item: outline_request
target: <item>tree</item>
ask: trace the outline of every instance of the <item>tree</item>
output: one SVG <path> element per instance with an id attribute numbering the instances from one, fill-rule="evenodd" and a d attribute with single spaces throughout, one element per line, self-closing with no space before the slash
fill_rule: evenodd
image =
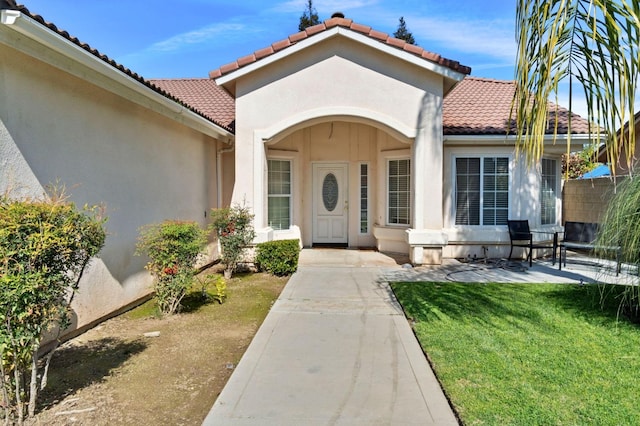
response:
<path id="1" fill-rule="evenodd" d="M 316 9 L 313 7 L 312 0 L 308 0 L 305 10 L 300 18 L 299 26 L 298 27 L 299 31 L 303 31 L 307 28 L 316 25 L 320 23 L 318 15 Z"/>
<path id="2" fill-rule="evenodd" d="M 562 173 L 569 178 L 572 179 L 578 178 L 597 167 L 599 165 L 595 161 L 595 155 L 597 151 L 591 146 L 577 153 L 563 154 L 562 159 Z"/>
<path id="3" fill-rule="evenodd" d="M 398 28 L 393 34 L 394 37 L 403 40 L 412 45 L 416 45 L 415 39 L 412 34 L 407 28 L 406 23 L 404 17 L 400 17 L 399 20 Z"/>
<path id="4" fill-rule="evenodd" d="M 5 424 L 16 422 L 22 425 L 26 414 L 33 417 L 39 388 L 45 388 L 47 371 L 53 351 L 47 355 L 43 374 L 38 358 L 41 341 L 44 334 L 57 328 L 58 333 L 70 325 L 70 305 L 87 265 L 103 246 L 105 241 L 104 220 L 99 207 L 87 207 L 79 210 L 60 193 L 43 200 L 30 199 L 16 200 L 0 195 L 0 390 L 2 394 L 0 400 Z"/>
<path id="5" fill-rule="evenodd" d="M 518 44 L 516 71 L 516 91 L 512 109 L 517 125 L 517 149 L 525 153 L 530 163 L 535 162 L 542 156 L 545 131 L 549 121 L 558 112 L 549 110 L 549 99 L 555 98 L 557 103 L 559 85 L 569 83 L 568 111 L 572 111 L 573 91 L 581 88 L 587 103 L 587 120 L 594 124 L 591 132 L 596 141 L 605 138 L 608 163 L 615 164 L 623 152 L 630 161 L 634 154 L 635 141 L 634 126 L 628 126 L 626 138 L 616 132 L 618 127 L 634 117 L 634 107 L 637 82 L 640 76 L 640 5 L 638 1 L 588 0 L 517 0 L 516 37 Z M 567 148 L 569 154 L 571 127 L 570 114 Z"/>

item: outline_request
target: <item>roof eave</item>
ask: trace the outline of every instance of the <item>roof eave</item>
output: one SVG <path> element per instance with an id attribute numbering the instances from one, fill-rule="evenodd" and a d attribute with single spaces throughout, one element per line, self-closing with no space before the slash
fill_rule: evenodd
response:
<path id="1" fill-rule="evenodd" d="M 333 27 L 323 32 L 304 39 L 288 47 L 252 63 L 239 68 L 215 79 L 216 83 L 221 86 L 232 84 L 238 79 L 296 53 L 308 47 L 322 42 L 328 39 L 338 36 L 343 36 L 355 41 L 362 43 L 372 48 L 443 76 L 443 77 L 452 81 L 451 86 L 465 78 L 466 74 L 451 69 L 445 66 L 435 63 L 411 53 L 381 42 L 364 35 L 343 27 Z"/>
<path id="2" fill-rule="evenodd" d="M 98 74 L 86 73 L 72 67 L 61 67 L 51 56 L 42 51 L 36 51 L 24 52 L 39 60 L 92 83 L 116 95 L 125 97 L 133 102 L 162 114 L 171 119 L 182 123 L 209 136 L 230 143 L 234 137 L 232 133 L 190 110 L 184 106 L 160 94 L 95 56 L 48 28 L 39 23 L 20 11 L 6 9 L 0 11 L 0 24 L 5 26 L 35 42 L 46 47 Z M 101 75 L 107 79 L 95 78 Z M 132 90 L 136 96 L 130 96 Z"/>
<path id="3" fill-rule="evenodd" d="M 517 135 L 498 135 L 500 134 L 486 135 L 478 134 L 474 135 L 470 134 L 460 135 L 445 135 L 443 137 L 443 143 L 446 145 L 480 145 L 484 144 L 493 146 L 501 144 L 505 146 L 515 146 L 517 139 Z M 569 140 L 569 135 L 565 134 L 554 135 L 548 134 L 545 137 L 545 147 L 556 146 L 561 146 L 566 152 L 566 141 Z M 584 134 L 571 134 L 571 149 L 581 149 L 583 145 L 590 143 L 594 135 Z"/>

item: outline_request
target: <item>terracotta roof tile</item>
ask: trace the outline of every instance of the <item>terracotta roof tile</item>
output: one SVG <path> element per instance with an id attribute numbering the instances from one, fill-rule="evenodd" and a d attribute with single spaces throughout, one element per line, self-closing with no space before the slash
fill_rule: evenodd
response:
<path id="1" fill-rule="evenodd" d="M 254 62 L 256 59 L 255 55 L 254 54 L 250 54 L 237 60 L 239 66 L 241 67 L 247 64 Z"/>
<path id="2" fill-rule="evenodd" d="M 349 27 L 351 30 L 365 34 L 369 34 L 372 28 L 369 26 L 364 25 L 356 23 L 352 23 Z"/>
<path id="3" fill-rule="evenodd" d="M 327 29 L 323 23 L 306 28 L 305 31 L 308 36 L 310 36 L 324 31 Z"/>
<path id="4" fill-rule="evenodd" d="M 406 41 L 393 37 L 389 37 L 387 40 L 387 44 L 391 45 L 392 46 L 402 48 L 404 49 L 405 45 L 409 45 Z M 413 45 L 418 48 L 420 47 Z"/>
<path id="5" fill-rule="evenodd" d="M 274 51 L 278 51 L 290 46 L 291 45 L 291 41 L 287 38 L 282 40 L 281 40 L 272 44 L 273 49 Z"/>
<path id="6" fill-rule="evenodd" d="M 345 18 L 341 18 L 335 17 L 337 18 L 331 18 L 327 20 L 324 22 L 325 26 L 327 29 L 331 28 L 335 26 L 349 27 L 352 23 L 353 21 L 350 19 Z"/>
<path id="7" fill-rule="evenodd" d="M 277 52 L 285 49 L 303 40 L 335 27 L 342 27 L 362 34 L 396 48 L 401 49 L 424 59 L 438 64 L 464 74 L 470 74 L 471 70 L 470 67 L 465 66 L 456 61 L 446 59 L 437 54 L 425 50 L 418 46 L 408 44 L 404 41 L 390 36 L 383 32 L 377 31 L 368 26 L 356 23 L 350 19 L 339 17 L 333 17 L 319 24 L 307 28 L 303 31 L 292 34 L 285 39 L 272 44 L 271 46 L 256 51 L 253 55 L 254 60 L 251 62 L 252 55 L 245 56 L 233 62 L 238 66 L 234 67 L 230 64 L 225 65 L 216 70 L 211 71 L 209 74 L 212 78 L 217 78 Z"/>
<path id="8" fill-rule="evenodd" d="M 372 29 L 369 33 L 368 35 L 373 38 L 381 41 L 386 42 L 389 38 L 388 34 L 380 31 L 374 30 Z"/>
<path id="9" fill-rule="evenodd" d="M 261 59 L 274 53 L 273 47 L 269 46 L 255 52 L 254 54 L 257 60 Z M 224 72 L 220 71 L 224 74 Z"/>
<path id="10" fill-rule="evenodd" d="M 307 38 L 307 34 L 305 31 L 301 31 L 301 32 L 296 33 L 289 36 L 288 39 L 292 42 L 290 43 L 295 43 L 306 38 Z"/>
<path id="11" fill-rule="evenodd" d="M 150 80 L 151 84 L 182 100 L 196 109 L 205 117 L 217 123 L 226 129 L 233 132 L 235 129 L 235 99 L 225 90 L 209 78 L 193 78 L 189 79 L 166 79 Z"/>
<path id="12" fill-rule="evenodd" d="M 127 75 L 145 86 L 165 97 L 183 106 L 193 112 L 221 127 L 228 131 L 233 131 L 233 126 L 226 125 L 221 122 L 216 121 L 213 115 L 209 115 L 200 111 L 195 107 L 187 102 L 181 97 L 167 91 L 160 87 L 156 86 L 138 74 L 125 67 L 89 45 L 72 36 L 66 31 L 60 29 L 54 24 L 46 21 L 42 16 L 32 13 L 23 5 L 18 5 L 12 0 L 6 0 L 4 3 L 0 2 L 1 7 L 19 11 L 40 24 L 63 37 L 84 50 L 98 58 L 112 67 Z M 225 91 L 220 88 L 219 90 Z"/>
<path id="13" fill-rule="evenodd" d="M 506 135 L 508 130 L 513 134 L 515 127 L 514 121 L 510 120 L 511 104 L 515 91 L 515 82 L 473 77 L 466 77 L 446 95 L 443 105 L 443 131 L 445 135 Z M 551 110 L 547 133 L 552 134 L 555 123 L 555 108 L 558 108 L 558 133 L 567 133 L 568 110 L 550 103 Z M 585 134 L 589 132 L 588 121 L 576 114 L 572 114 L 572 133 L 579 134 Z"/>

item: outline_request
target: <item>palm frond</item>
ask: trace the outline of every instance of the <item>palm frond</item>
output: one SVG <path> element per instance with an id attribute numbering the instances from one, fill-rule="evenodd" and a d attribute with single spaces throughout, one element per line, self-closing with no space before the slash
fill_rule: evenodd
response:
<path id="1" fill-rule="evenodd" d="M 571 89 L 574 83 L 581 87 L 587 104 L 587 120 L 591 123 L 590 130 L 592 140 L 598 141 L 605 136 L 608 161 L 615 164 L 623 155 L 629 165 L 634 155 L 635 139 L 634 126 L 627 126 L 624 136 L 616 133 L 618 127 L 634 117 L 636 86 L 640 76 L 640 2 L 623 0 L 518 0 L 516 18 L 516 36 L 518 47 L 516 70 L 516 91 L 512 105 L 512 116 L 515 120 L 518 152 L 524 153 L 529 163 L 534 163 L 543 155 L 545 138 L 548 133 L 558 136 L 557 111 L 550 111 L 549 100 L 558 98 L 559 84 L 569 81 Z M 567 137 L 568 150 L 571 143 L 571 129 L 572 103 L 570 98 L 569 105 L 569 127 Z M 549 129 L 550 118 L 557 122 L 553 129 Z"/>

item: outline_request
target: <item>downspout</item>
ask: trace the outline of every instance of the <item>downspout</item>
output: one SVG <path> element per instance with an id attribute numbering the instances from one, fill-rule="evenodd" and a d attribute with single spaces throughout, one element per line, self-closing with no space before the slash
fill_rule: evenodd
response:
<path id="1" fill-rule="evenodd" d="M 230 148 L 222 149 L 217 151 L 216 160 L 217 189 L 217 209 L 222 207 L 222 159 L 223 154 L 233 152 L 235 148 L 235 144 L 232 144 Z"/>

